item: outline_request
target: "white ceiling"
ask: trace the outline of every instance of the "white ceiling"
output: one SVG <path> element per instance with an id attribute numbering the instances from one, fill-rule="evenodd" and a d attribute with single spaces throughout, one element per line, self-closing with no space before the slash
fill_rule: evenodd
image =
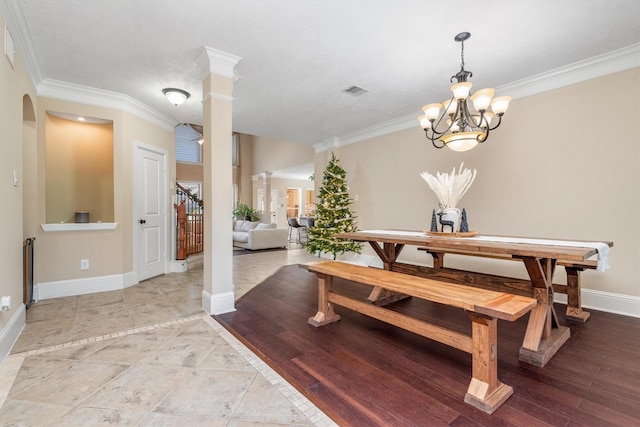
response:
<path id="1" fill-rule="evenodd" d="M 460 44 L 452 40 L 457 33 L 467 31 L 473 35 L 465 44 L 465 68 L 473 72 L 471 80 L 477 89 L 484 86 L 503 87 L 524 79 L 640 43 L 640 0 L 182 0 L 0 0 L 18 49 L 37 85 L 57 81 L 126 95 L 175 122 L 202 123 L 200 72 L 194 64 L 204 45 L 242 58 L 235 68 L 241 78 L 234 84 L 233 123 L 234 131 L 314 145 L 400 118 L 417 116 L 423 104 L 440 101 L 448 97 L 449 78 L 460 69 Z M 186 103 L 175 108 L 160 92 L 166 87 L 177 87 L 192 93 Z M 370 92 L 357 97 L 341 92 L 354 84 Z"/>

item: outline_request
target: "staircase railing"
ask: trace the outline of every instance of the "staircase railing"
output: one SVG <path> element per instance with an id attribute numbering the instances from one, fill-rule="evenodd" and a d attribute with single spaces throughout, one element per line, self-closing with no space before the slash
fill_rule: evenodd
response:
<path id="1" fill-rule="evenodd" d="M 176 188 L 177 202 L 174 206 L 177 214 L 177 246 L 176 260 L 182 260 L 186 259 L 188 255 L 203 252 L 203 234 L 204 230 L 203 225 L 203 202 L 187 188 L 176 182 Z"/>

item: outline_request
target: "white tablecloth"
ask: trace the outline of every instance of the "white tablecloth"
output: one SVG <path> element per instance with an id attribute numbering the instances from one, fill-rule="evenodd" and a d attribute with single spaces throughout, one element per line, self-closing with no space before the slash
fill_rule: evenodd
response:
<path id="1" fill-rule="evenodd" d="M 534 244 L 569 247 L 585 247 L 594 248 L 598 251 L 597 264 L 597 271 L 604 271 L 609 269 L 609 247 L 606 243 L 596 242 L 586 242 L 529 238 L 508 237 L 496 236 L 481 236 L 465 237 L 467 239 L 490 242 L 497 242 L 523 244 Z M 431 237 L 427 233 L 416 231 L 379 230 L 378 230 L 364 230 L 361 232 L 371 233 L 396 235 L 416 237 Z"/>

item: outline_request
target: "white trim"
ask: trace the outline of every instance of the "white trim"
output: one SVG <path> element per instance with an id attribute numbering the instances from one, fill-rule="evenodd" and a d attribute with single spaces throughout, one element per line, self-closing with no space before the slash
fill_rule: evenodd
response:
<path id="1" fill-rule="evenodd" d="M 497 93 L 508 94 L 514 99 L 525 97 L 589 80 L 640 66 L 640 43 L 630 46 L 556 69 L 495 88 Z M 410 114 L 336 137 L 326 139 L 314 145 L 316 153 L 327 151 L 332 148 L 346 145 L 418 126 L 417 119 L 419 112 Z"/>
<path id="2" fill-rule="evenodd" d="M 4 327 L 0 331 L 0 366 L 10 352 L 12 348 L 26 324 L 26 308 L 24 304 L 21 304 L 16 311 Z"/>
<path id="3" fill-rule="evenodd" d="M 235 83 L 241 76 L 236 72 L 235 67 L 241 58 L 237 56 L 218 50 L 205 46 L 195 60 L 195 64 L 200 71 L 202 80 L 211 74 L 213 74 L 232 79 Z"/>
<path id="4" fill-rule="evenodd" d="M 581 297 L 582 307 L 586 309 L 592 309 L 631 317 L 640 318 L 640 297 L 588 289 L 581 289 Z M 567 304 L 567 296 L 563 294 L 554 293 L 554 302 Z"/>
<path id="5" fill-rule="evenodd" d="M 222 314 L 236 311 L 235 306 L 235 297 L 233 291 L 226 292 L 213 295 L 203 289 L 202 296 L 202 307 L 208 314 L 213 315 Z"/>
<path id="6" fill-rule="evenodd" d="M 106 230 L 113 230 L 117 228 L 118 223 L 52 223 L 48 224 L 41 224 L 42 230 L 46 232 L 71 231 L 83 231 Z"/>
<path id="7" fill-rule="evenodd" d="M 136 209 L 137 206 L 135 182 L 136 170 L 136 162 L 138 150 L 145 150 L 163 156 L 163 168 L 164 182 L 163 187 L 165 190 L 164 198 L 165 202 L 164 211 L 164 228 L 164 242 L 161 242 L 164 258 L 164 275 L 170 271 L 170 261 L 172 261 L 175 255 L 175 250 L 169 255 L 167 246 L 171 246 L 170 251 L 174 247 L 168 244 L 169 240 L 173 241 L 175 238 L 174 233 L 175 231 L 174 222 L 171 218 L 173 217 L 173 204 L 175 192 L 175 186 L 172 182 L 170 186 L 168 166 L 169 153 L 165 149 L 142 142 L 138 140 L 134 140 L 133 149 L 133 162 L 134 190 L 132 207 L 133 223 L 133 250 L 135 279 L 135 283 L 139 283 L 138 249 L 139 250 L 138 244 L 139 232 L 138 221 L 139 215 Z M 170 193 L 170 189 L 173 189 L 173 194 Z"/>
<path id="8" fill-rule="evenodd" d="M 34 46 L 19 0 L 8 0 L 4 1 L 0 1 L 0 8 L 14 39 L 14 45 L 15 49 L 19 54 L 34 87 L 38 86 L 42 79 L 42 73 L 41 69 Z"/>
<path id="9" fill-rule="evenodd" d="M 51 79 L 44 78 L 37 86 L 37 90 L 38 96 L 95 106 L 108 108 L 125 111 L 168 131 L 174 131 L 175 121 L 142 103 L 126 95 L 114 92 L 80 85 Z"/>
<path id="10" fill-rule="evenodd" d="M 34 298 L 36 301 L 55 298 L 72 296 L 119 290 L 129 287 L 136 283 L 132 283 L 133 273 L 130 273 L 74 279 L 70 279 L 57 281 L 41 282 L 34 285 Z"/>
<path id="11" fill-rule="evenodd" d="M 218 99 L 225 101 L 231 102 L 235 99 L 233 97 L 226 95 L 220 94 L 213 92 L 209 92 L 204 96 L 202 100 L 202 104 L 203 104 L 211 98 Z"/>
<path id="12" fill-rule="evenodd" d="M 169 268 L 169 272 L 172 273 L 178 273 L 187 272 L 188 270 L 188 265 L 187 260 L 172 260 L 170 263 Z"/>
<path id="13" fill-rule="evenodd" d="M 640 66 L 640 43 L 636 44 L 581 61 L 553 70 L 525 78 L 496 88 L 496 92 L 508 94 L 514 99 L 521 98 L 552 90 L 615 73 Z"/>
<path id="14" fill-rule="evenodd" d="M 4 48 L 4 52 L 5 56 L 9 63 L 12 69 L 15 69 L 15 50 L 13 38 L 8 28 L 6 21 L 5 20 L 5 24 L 4 41 L 5 39 Z"/>
<path id="15" fill-rule="evenodd" d="M 127 288 L 132 286 L 138 284 L 138 280 L 137 282 L 134 270 L 130 272 L 126 273 L 123 274 L 123 281 L 122 279 L 123 284 L 123 288 Z"/>

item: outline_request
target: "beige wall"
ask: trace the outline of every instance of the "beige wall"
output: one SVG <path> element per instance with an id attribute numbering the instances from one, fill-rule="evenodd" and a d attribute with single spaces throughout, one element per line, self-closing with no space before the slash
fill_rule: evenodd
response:
<path id="1" fill-rule="evenodd" d="M 203 182 L 203 168 L 202 164 L 191 163 L 177 162 L 176 165 L 176 179 L 179 181 L 188 181 Z"/>
<path id="2" fill-rule="evenodd" d="M 273 171 L 292 167 L 307 163 L 313 162 L 315 151 L 313 147 L 303 144 L 277 139 L 255 136 L 253 136 L 253 175 L 269 171 Z"/>
<path id="3" fill-rule="evenodd" d="M 35 190 L 38 215 L 25 225 L 31 235 L 36 236 L 36 282 L 39 283 L 115 275 L 131 274 L 134 270 L 134 246 L 133 189 L 134 146 L 137 142 L 161 148 L 168 152 L 168 178 L 169 182 L 168 197 L 172 195 L 171 183 L 175 181 L 175 137 L 172 131 L 160 127 L 131 114 L 118 110 L 47 98 L 39 98 L 38 110 L 37 163 L 38 176 Z M 45 152 L 45 111 L 53 111 L 101 118 L 113 121 L 114 209 L 114 222 L 118 223 L 116 230 L 44 232 L 39 225 L 46 222 L 45 202 L 46 198 L 46 180 L 44 164 Z M 170 221 L 171 215 L 167 215 L 167 253 L 171 259 L 171 232 Z M 80 259 L 88 259 L 90 263 L 90 270 L 80 270 Z"/>
<path id="4" fill-rule="evenodd" d="M 237 133 L 238 149 L 238 164 L 236 168 L 234 168 L 234 183 L 238 185 L 238 202 L 252 206 L 255 199 L 252 198 L 252 177 L 254 169 L 253 151 L 254 149 L 254 136 L 252 135 Z"/>
<path id="5" fill-rule="evenodd" d="M 35 106 L 37 102 L 36 92 L 29 79 L 20 57 L 16 55 L 13 68 L 2 54 L 0 61 L 0 149 L 0 198 L 0 219 L 2 223 L 0 234 L 0 269 L 2 276 L 0 283 L 0 296 L 10 296 L 12 300 L 11 309 L 0 313 L 0 338 L 3 334 L 12 317 L 16 315 L 21 305 L 23 297 L 22 272 L 23 210 L 24 178 L 23 152 L 26 140 L 28 146 L 34 136 L 33 130 L 33 122 L 23 123 L 23 96 L 27 93 Z M 12 178 L 14 170 L 19 182 L 14 187 Z M 0 34 L 0 46 L 4 46 L 4 30 Z M 5 21 L 0 15 L 0 28 L 4 29 Z M 0 362 L 4 356 L 0 351 Z"/>
<path id="6" fill-rule="evenodd" d="M 75 222 L 75 211 L 89 211 L 89 222 L 113 222 L 114 214 L 113 127 L 112 123 L 81 123 L 56 117 L 50 114 L 45 114 L 46 221 L 50 223 Z"/>
<path id="7" fill-rule="evenodd" d="M 583 288 L 640 297 L 640 129 L 637 125 L 640 114 L 640 68 L 630 70 L 513 101 L 501 127 L 494 131 L 487 142 L 466 153 L 456 153 L 448 149 L 436 150 L 424 137 L 423 131 L 418 127 L 334 149 L 347 173 L 350 195 L 360 200 L 353 205 L 361 229 L 383 228 L 428 229 L 432 211 L 439 201 L 419 175 L 421 171 L 447 172 L 464 162 L 465 167 L 477 169 L 477 178 L 459 206 L 467 209 L 470 228 L 483 233 L 521 236 L 612 241 L 611 269 L 605 272 L 589 271 L 583 275 Z M 447 264 L 453 267 L 473 264 L 486 271 L 522 275 L 526 274 L 520 264 L 451 257 Z M 428 264 L 428 257 L 409 247 L 402 254 L 403 259 Z M 316 176 L 321 176 L 331 151 L 316 154 Z M 559 282 L 565 279 L 560 268 L 556 276 Z"/>
<path id="8" fill-rule="evenodd" d="M 294 188 L 299 189 L 302 193 L 304 199 L 304 189 L 314 189 L 314 182 L 309 180 L 282 179 L 280 178 L 271 178 L 271 190 L 276 192 L 277 196 L 276 205 L 276 221 L 278 228 L 288 228 L 286 206 L 286 193 L 288 188 Z M 264 189 L 264 178 L 263 176 L 253 181 L 253 197 L 254 205 L 257 198 L 258 189 Z M 268 222 L 263 215 L 262 222 Z"/>

